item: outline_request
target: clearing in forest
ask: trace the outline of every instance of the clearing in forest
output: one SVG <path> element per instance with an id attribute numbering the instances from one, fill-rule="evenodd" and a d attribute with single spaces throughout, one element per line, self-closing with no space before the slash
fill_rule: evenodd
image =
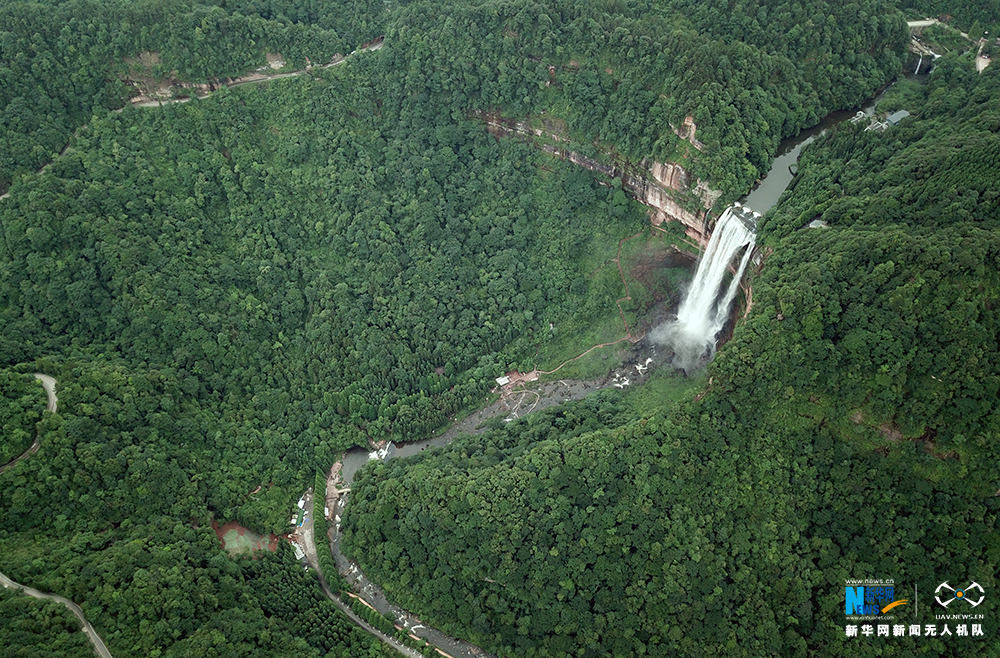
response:
<path id="1" fill-rule="evenodd" d="M 221 526 L 213 519 L 212 526 L 224 548 L 231 556 L 241 554 L 251 554 L 263 550 L 276 551 L 280 536 L 274 534 L 263 536 L 252 531 L 235 522 L 229 522 Z"/>

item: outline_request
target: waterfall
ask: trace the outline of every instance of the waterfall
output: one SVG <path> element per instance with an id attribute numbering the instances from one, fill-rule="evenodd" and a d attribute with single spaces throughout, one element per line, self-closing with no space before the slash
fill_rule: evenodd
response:
<path id="1" fill-rule="evenodd" d="M 755 233 L 751 226 L 755 227 L 756 217 L 752 211 L 734 206 L 727 209 L 719 219 L 687 294 L 680 306 L 676 320 L 670 321 L 653 332 L 652 339 L 670 346 L 674 352 L 673 366 L 689 373 L 697 369 L 705 358 L 714 355 L 716 337 L 727 321 L 731 303 L 737 292 L 741 278 L 752 253 Z M 743 253 L 735 274 L 721 296 L 728 268 L 742 248 Z"/>
<path id="2" fill-rule="evenodd" d="M 914 75 L 919 74 L 920 67 L 922 64 L 922 54 L 919 58 L 918 63 L 914 71 Z"/>

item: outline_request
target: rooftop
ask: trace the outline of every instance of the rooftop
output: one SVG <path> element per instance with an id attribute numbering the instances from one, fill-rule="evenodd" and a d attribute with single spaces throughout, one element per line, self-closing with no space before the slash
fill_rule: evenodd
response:
<path id="1" fill-rule="evenodd" d="M 903 119 L 911 115 L 907 110 L 899 110 L 889 115 L 886 119 L 887 122 L 892 125 L 896 125 Z"/>

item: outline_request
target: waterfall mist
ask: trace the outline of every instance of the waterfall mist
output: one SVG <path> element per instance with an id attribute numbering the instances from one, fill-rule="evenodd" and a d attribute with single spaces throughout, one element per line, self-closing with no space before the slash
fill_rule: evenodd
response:
<path id="1" fill-rule="evenodd" d="M 666 345 L 674 351 L 673 366 L 689 374 L 695 371 L 714 355 L 717 334 L 721 331 L 727 320 L 731 303 L 737 292 L 741 278 L 752 253 L 755 239 L 755 213 L 735 206 L 727 209 L 719 219 L 705 252 L 698 264 L 695 276 L 674 320 L 670 320 L 653 331 L 650 337 L 655 341 Z M 723 291 L 728 268 L 742 250 L 735 274 Z"/>

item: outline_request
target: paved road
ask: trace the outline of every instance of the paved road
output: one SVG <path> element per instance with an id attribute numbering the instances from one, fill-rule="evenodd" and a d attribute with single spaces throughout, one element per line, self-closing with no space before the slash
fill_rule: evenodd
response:
<path id="1" fill-rule="evenodd" d="M 481 648 L 469 642 L 452 637 L 435 628 L 424 625 L 416 615 L 389 602 L 382 590 L 365 576 L 358 565 L 348 560 L 339 549 L 339 528 L 336 524 L 331 530 L 330 543 L 334 557 L 341 574 L 358 592 L 362 599 L 382 614 L 391 614 L 406 631 L 423 639 L 451 658 L 497 658 Z M 342 515 L 348 493 L 340 494 L 334 506 L 336 515 Z"/>
<path id="2" fill-rule="evenodd" d="M 306 555 L 306 559 L 311 567 L 316 571 L 322 588 L 327 597 L 332 601 L 357 625 L 367 632 L 405 656 L 412 658 L 423 658 L 422 654 L 380 631 L 358 616 L 353 610 L 331 591 L 322 573 L 318 560 L 315 543 L 313 522 L 314 516 L 314 508 L 313 493 L 311 489 L 307 492 L 305 499 L 305 514 L 303 522 L 296 530 L 296 535 Z"/>
<path id="3" fill-rule="evenodd" d="M 103 658 L 112 658 L 112 654 L 108 650 L 100 637 L 85 617 L 80 607 L 71 601 L 61 596 L 41 592 L 35 589 L 18 583 L 12 580 L 0 572 L 0 581 L 6 589 L 12 587 L 19 589 L 24 593 L 35 598 L 52 600 L 63 604 L 80 620 L 83 630 L 94 647 L 95 653 Z"/>
<path id="4" fill-rule="evenodd" d="M 55 392 L 56 380 L 49 376 L 37 373 L 33 376 L 41 381 L 47 395 L 47 404 L 46 409 L 50 412 L 55 413 L 57 408 L 57 397 Z M 37 452 L 40 446 L 40 437 L 36 432 L 36 436 L 30 447 L 22 454 L 7 464 L 0 467 L 0 474 L 17 464 L 20 461 L 28 456 Z"/>
<path id="5" fill-rule="evenodd" d="M 612 385 L 614 378 L 610 375 L 605 378 L 591 381 L 567 380 L 532 383 L 538 390 L 527 390 L 507 396 L 458 422 L 445 432 L 431 439 L 396 445 L 395 458 L 404 458 L 417 454 L 427 448 L 449 444 L 456 436 L 483 433 L 487 428 L 480 427 L 487 418 L 504 418 L 511 420 L 541 409 L 560 404 L 568 400 L 578 400 L 599 389 Z M 416 615 L 389 602 L 380 588 L 369 580 L 355 563 L 348 560 L 339 547 L 339 522 L 331 525 L 329 540 L 331 550 L 340 573 L 359 593 L 363 600 L 383 614 L 391 613 L 408 632 L 418 636 L 454 658 L 495 658 L 480 647 L 468 642 L 454 638 L 434 628 L 425 626 Z M 337 518 L 342 516 L 350 489 L 334 489 L 332 483 L 328 482 L 328 503 Z M 348 469 L 346 459 L 340 474 L 349 485 L 355 469 Z M 614 372 L 632 372 L 630 366 Z M 368 453 L 362 451 L 365 461 Z M 524 397 L 530 393 L 532 398 Z M 339 478 L 330 482 L 339 482 Z"/>
<path id="6" fill-rule="evenodd" d="M 0 573 L 0 582 L 6 588 L 15 587 L 32 597 L 56 601 L 66 606 L 80 621 L 83 627 L 83 631 L 94 646 L 96 653 L 103 658 L 112 658 L 110 653 L 99 636 L 85 617 L 81 609 L 73 602 L 61 596 L 44 593 L 13 581 L 4 574 Z M 56 380 L 49 376 L 37 373 L 33 375 L 41 381 L 47 395 L 47 410 L 53 413 L 57 411 L 57 397 L 55 392 Z M 39 443 L 37 435 L 35 442 L 28 451 L 6 466 L 0 472 L 28 455 L 37 452 Z"/>
<path id="7" fill-rule="evenodd" d="M 53 377 L 38 373 L 36 373 L 32 376 L 41 381 L 47 395 L 47 410 L 53 413 L 55 413 L 57 409 L 57 402 L 58 400 L 55 391 L 57 383 Z"/>

